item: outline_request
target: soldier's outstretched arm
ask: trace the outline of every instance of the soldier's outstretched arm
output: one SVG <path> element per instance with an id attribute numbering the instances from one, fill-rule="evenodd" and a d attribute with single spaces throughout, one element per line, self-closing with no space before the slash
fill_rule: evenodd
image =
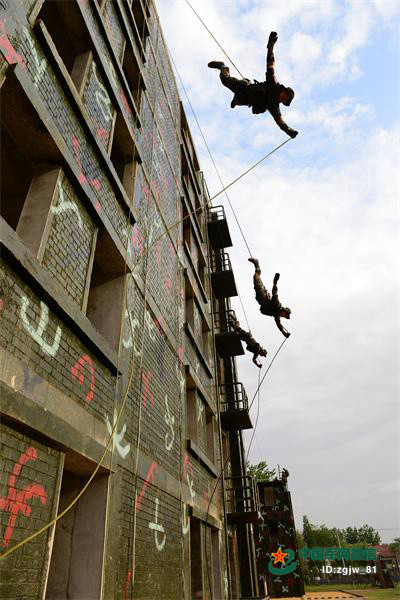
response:
<path id="1" fill-rule="evenodd" d="M 278 328 L 281 332 L 286 338 L 290 337 L 290 333 L 282 326 L 281 321 L 279 316 L 276 316 L 275 319 L 276 324 Z"/>
<path id="2" fill-rule="evenodd" d="M 267 46 L 266 81 L 268 83 L 276 84 L 275 71 L 275 62 L 274 53 L 273 49 L 278 37 L 276 32 L 271 32 L 269 38 Z"/>
<path id="3" fill-rule="evenodd" d="M 298 131 L 295 130 L 288 126 L 286 123 L 283 119 L 279 108 L 269 111 L 277 124 L 289 137 L 294 138 L 298 135 Z"/>

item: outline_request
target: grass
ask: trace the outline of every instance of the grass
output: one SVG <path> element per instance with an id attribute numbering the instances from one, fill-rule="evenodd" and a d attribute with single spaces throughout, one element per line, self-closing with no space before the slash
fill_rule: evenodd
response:
<path id="1" fill-rule="evenodd" d="M 345 590 L 361 592 L 366 599 L 371 600 L 400 600 L 400 586 L 398 583 L 395 589 L 381 589 L 373 587 L 368 587 L 363 584 L 338 584 L 336 585 L 309 585 L 305 587 L 306 592 L 324 592 Z"/>

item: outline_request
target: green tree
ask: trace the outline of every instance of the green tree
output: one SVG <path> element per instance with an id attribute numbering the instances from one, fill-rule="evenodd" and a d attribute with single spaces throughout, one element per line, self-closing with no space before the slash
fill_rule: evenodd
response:
<path id="1" fill-rule="evenodd" d="M 398 538 L 394 538 L 393 542 L 389 544 L 389 546 L 392 551 L 396 556 L 397 560 L 400 561 L 400 537 L 396 537 Z"/>
<path id="2" fill-rule="evenodd" d="M 376 545 L 380 544 L 381 540 L 379 533 L 370 526 L 366 524 L 361 527 L 348 527 L 341 532 L 344 540 L 347 544 L 358 544 L 362 542 L 373 545 Z"/>
<path id="3" fill-rule="evenodd" d="M 252 465 L 247 461 L 247 473 L 255 477 L 257 481 L 270 481 L 276 477 L 276 469 L 270 469 L 266 461 L 262 461 L 257 464 Z"/>

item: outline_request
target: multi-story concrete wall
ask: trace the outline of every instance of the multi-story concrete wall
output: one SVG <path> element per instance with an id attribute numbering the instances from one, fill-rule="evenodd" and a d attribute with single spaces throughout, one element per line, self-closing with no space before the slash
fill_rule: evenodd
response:
<path id="1" fill-rule="evenodd" d="M 215 352 L 213 311 L 229 309 L 229 301 L 213 298 L 207 226 L 209 199 L 176 85 L 154 3 L 143 0 L 0 0 L 0 67 L 2 178 L 0 296 L 1 412 L 0 549 L 7 554 L 0 562 L 0 598 L 121 598 L 162 599 L 240 597 L 242 582 L 255 595 L 254 559 L 246 517 L 228 525 L 227 505 L 237 491 L 224 495 L 224 475 L 230 475 L 229 458 L 232 454 L 234 475 L 244 474 L 240 427 L 225 435 L 219 416 L 218 382 L 230 383 L 235 374 Z M 25 540 L 65 511 L 65 515 L 35 538 Z"/>

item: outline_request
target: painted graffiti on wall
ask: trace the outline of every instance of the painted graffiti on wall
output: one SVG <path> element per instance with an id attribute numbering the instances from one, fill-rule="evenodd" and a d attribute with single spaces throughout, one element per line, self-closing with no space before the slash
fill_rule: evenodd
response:
<path id="1" fill-rule="evenodd" d="M 109 96 L 105 87 L 99 78 L 96 65 L 94 61 L 92 61 L 91 68 L 92 73 L 96 81 L 98 88 L 95 93 L 96 102 L 99 108 L 106 123 L 109 123 L 113 118 L 114 110 Z"/>
<path id="2" fill-rule="evenodd" d="M 149 522 L 148 527 L 154 532 L 155 540 L 155 544 L 158 551 L 162 551 L 164 549 L 166 541 L 166 535 L 164 527 L 158 523 L 158 519 L 159 507 L 160 502 L 159 498 L 155 498 L 155 515 L 154 522 Z M 158 536 L 160 532 L 162 534 L 161 541 Z"/>
<path id="3" fill-rule="evenodd" d="M 169 428 L 165 435 L 165 446 L 167 451 L 171 451 L 175 437 L 174 425 L 175 423 L 175 418 L 170 412 L 168 402 L 168 396 L 169 395 L 165 394 L 165 407 L 166 413 L 165 411 L 164 419 L 166 424 Z"/>
<path id="4" fill-rule="evenodd" d="M 190 529 L 189 506 L 185 504 L 183 504 L 182 521 L 182 533 L 184 537 L 189 531 Z"/>
<path id="5" fill-rule="evenodd" d="M 183 469 L 184 474 L 184 478 L 186 479 L 188 485 L 192 503 L 193 503 L 196 493 L 194 489 L 194 481 L 193 468 L 191 462 L 190 464 L 189 454 L 185 453 Z"/>
<path id="6" fill-rule="evenodd" d="M 26 485 L 22 490 L 17 491 L 16 486 L 17 480 L 21 472 L 23 466 L 29 462 L 37 460 L 37 450 L 30 446 L 19 458 L 15 464 L 8 480 L 8 492 L 7 497 L 0 497 L 0 509 L 10 513 L 7 525 L 3 538 L 3 547 L 7 548 L 12 537 L 18 513 L 22 513 L 25 516 L 29 516 L 32 510 L 31 506 L 27 503 L 35 497 L 39 499 L 41 504 L 45 505 L 47 501 L 47 495 L 43 486 L 39 484 Z"/>
<path id="7" fill-rule="evenodd" d="M 74 133 L 71 138 L 75 160 L 79 168 L 80 173 L 78 179 L 81 184 L 89 183 L 96 191 L 99 191 L 101 187 L 101 184 L 98 178 L 92 178 L 88 180 L 86 176 L 83 171 L 81 156 L 80 141 Z M 96 203 L 96 209 L 98 213 L 101 208 L 100 203 L 98 208 Z"/>
<path id="8" fill-rule="evenodd" d="M 87 402 L 91 402 L 93 400 L 94 394 L 95 378 L 93 362 L 89 356 L 85 354 L 71 367 L 71 375 L 73 379 L 77 379 L 79 374 L 79 383 L 81 386 L 84 385 L 85 379 L 85 371 L 84 367 L 86 364 L 89 369 L 90 375 L 90 380 L 89 389 L 86 398 Z"/>
<path id="9" fill-rule="evenodd" d="M 28 43 L 30 47 L 30 54 L 33 58 L 33 63 L 35 72 L 33 78 L 33 82 L 37 88 L 40 84 L 47 68 L 47 62 L 45 58 L 40 59 L 38 55 L 35 42 L 31 34 L 27 28 L 23 26 L 22 32 Z"/>
<path id="10" fill-rule="evenodd" d="M 113 443 L 119 454 L 124 460 L 127 457 L 130 451 L 130 445 L 129 443 L 122 445 L 123 440 L 126 432 L 126 424 L 124 423 L 122 427 L 120 432 L 118 433 L 117 429 L 113 430 L 118 418 L 118 410 L 114 409 L 113 421 L 112 426 L 107 416 L 105 417 L 107 429 L 110 436 L 112 434 L 113 439 Z"/>
<path id="11" fill-rule="evenodd" d="M 155 483 L 155 476 L 158 472 L 158 468 L 157 463 L 153 462 L 150 466 L 146 478 L 144 482 L 140 493 L 137 497 L 135 503 L 135 508 L 138 513 L 141 508 L 141 504 L 146 492 L 148 486 L 150 482 Z"/>
<path id="12" fill-rule="evenodd" d="M 29 299 L 25 295 L 21 295 L 21 303 L 20 316 L 24 326 L 31 336 L 39 345 L 42 351 L 52 357 L 56 356 L 58 350 L 62 334 L 61 329 L 58 325 L 52 345 L 43 339 L 43 335 L 48 325 L 49 315 L 49 310 L 47 306 L 44 302 L 40 301 L 41 311 L 40 319 L 36 330 L 31 324 L 28 319 L 26 312 L 29 307 L 30 303 Z"/>
<path id="13" fill-rule="evenodd" d="M 203 428 L 204 426 L 204 404 L 200 397 L 198 395 L 196 399 L 197 403 L 197 421 Z"/>
<path id="14" fill-rule="evenodd" d="M 6 28 L 6 22 L 0 19 L 0 47 L 5 51 L 4 54 L 6 60 L 9 64 L 13 64 L 18 63 L 25 67 L 27 67 L 23 58 L 16 50 L 11 43 L 8 36 Z"/>
<path id="15" fill-rule="evenodd" d="M 61 214 L 71 209 L 75 214 L 77 218 L 79 227 L 82 231 L 83 227 L 83 223 L 78 206 L 75 202 L 71 201 L 66 201 L 65 199 L 64 192 L 61 181 L 59 179 L 58 183 L 59 193 L 59 198 L 57 206 L 52 206 L 51 209 L 54 214 Z"/>

